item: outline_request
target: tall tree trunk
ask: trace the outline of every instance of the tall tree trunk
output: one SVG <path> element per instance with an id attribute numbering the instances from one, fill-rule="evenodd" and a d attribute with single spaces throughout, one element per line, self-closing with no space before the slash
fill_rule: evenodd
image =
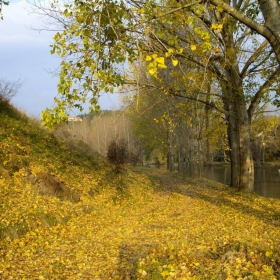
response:
<path id="1" fill-rule="evenodd" d="M 233 34 L 231 30 L 233 22 L 228 17 L 228 20 L 224 26 L 223 32 L 227 55 L 228 58 L 226 70 L 228 79 L 227 83 L 222 85 L 224 106 L 228 113 L 227 119 L 228 121 L 228 136 L 230 149 L 231 163 L 231 186 L 237 189 L 247 192 L 252 192 L 254 187 L 254 169 L 251 148 L 251 142 L 250 138 L 251 134 L 251 120 L 247 110 L 242 80 L 240 74 L 237 55 L 236 55 Z"/>
<path id="2" fill-rule="evenodd" d="M 209 137 L 207 137 L 207 135 L 210 129 L 210 117 L 209 119 L 210 111 L 211 109 L 209 105 L 205 105 L 205 128 L 206 132 L 205 145 L 205 163 L 208 164 L 212 164 L 212 157 L 210 151 L 210 144 Z M 208 85 L 206 100 L 210 103 L 211 85 L 209 82 L 209 87 Z"/>
<path id="3" fill-rule="evenodd" d="M 230 151 L 231 165 L 231 186 L 237 189 L 247 192 L 252 192 L 254 188 L 254 167 L 252 155 L 251 150 L 251 143 L 250 139 L 251 131 L 251 125 L 246 108 L 246 104 L 244 99 L 240 96 L 236 96 L 234 101 L 230 101 L 229 110 L 230 114 L 227 118 L 228 124 L 228 135 Z"/>
<path id="4" fill-rule="evenodd" d="M 238 132 L 239 140 L 239 145 L 240 167 L 240 175 L 239 173 L 240 178 L 239 189 L 246 192 L 253 192 L 254 188 L 254 165 L 252 156 L 251 145 L 251 121 L 249 118 L 244 98 L 242 97 L 237 99 L 237 114 L 239 117 L 237 121 L 239 133 Z"/>
<path id="5" fill-rule="evenodd" d="M 190 126 L 189 129 L 188 140 L 189 138 L 188 145 L 189 143 L 188 148 L 188 154 L 189 164 L 192 165 L 193 165 L 194 161 L 193 152 L 195 148 L 193 142 L 193 127 Z"/>
<path id="6" fill-rule="evenodd" d="M 170 130 L 168 134 L 169 147 L 168 156 L 168 170 L 170 171 L 174 171 L 174 135 L 172 131 Z"/>
<path id="7" fill-rule="evenodd" d="M 179 124 L 177 136 L 178 155 L 178 170 L 179 172 L 183 172 L 183 135 L 182 137 L 183 129 L 182 122 L 183 121 L 179 120 Z"/>
<path id="8" fill-rule="evenodd" d="M 197 140 L 198 154 L 198 158 L 197 163 L 198 161 L 199 166 L 203 166 L 203 146 L 202 139 L 200 136 Z"/>
<path id="9" fill-rule="evenodd" d="M 239 148 L 237 119 L 235 118 L 233 114 L 235 110 L 234 105 L 235 104 L 231 104 L 228 106 L 229 116 L 227 116 L 228 125 L 227 129 L 229 146 L 230 150 L 231 174 L 231 186 L 237 188 L 239 188 L 239 173 L 240 167 L 239 169 L 240 163 L 240 158 L 238 154 Z"/>

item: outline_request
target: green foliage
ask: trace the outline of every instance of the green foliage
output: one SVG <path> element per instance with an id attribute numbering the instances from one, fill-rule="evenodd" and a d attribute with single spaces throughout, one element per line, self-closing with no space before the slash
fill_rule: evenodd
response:
<path id="1" fill-rule="evenodd" d="M 64 113 L 69 111 L 66 109 L 74 107 L 82 110 L 82 105 L 88 99 L 92 111 L 99 109 L 98 100 L 101 91 L 108 93 L 113 93 L 115 88 L 123 84 L 124 79 L 117 66 L 126 62 L 128 55 L 131 59 L 135 56 L 135 52 L 131 47 L 127 50 L 127 46 L 131 44 L 126 25 L 129 24 L 129 15 L 126 11 L 124 3 L 115 1 L 87 1 L 81 2 L 76 0 L 73 4 L 65 5 L 65 9 L 62 15 L 66 20 L 71 19 L 71 23 L 69 27 L 62 32 L 57 33 L 54 38 L 51 53 L 59 55 L 65 58 L 61 64 L 60 81 L 58 88 L 60 99 L 56 98 L 56 109 L 53 110 L 47 109 L 42 115 L 44 125 L 51 127 L 56 123 L 64 119 Z"/>

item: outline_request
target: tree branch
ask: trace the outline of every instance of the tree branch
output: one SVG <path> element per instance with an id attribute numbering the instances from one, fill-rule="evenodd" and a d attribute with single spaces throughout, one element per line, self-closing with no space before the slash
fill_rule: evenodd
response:
<path id="1" fill-rule="evenodd" d="M 240 75 L 242 79 L 244 78 L 247 71 L 251 64 L 254 63 L 257 58 L 261 53 L 267 45 L 268 43 L 268 42 L 266 39 L 260 46 L 247 61 L 242 70 Z"/>
<path id="2" fill-rule="evenodd" d="M 255 111 L 260 101 L 264 94 L 280 75 L 280 67 L 278 67 L 270 76 L 264 84 L 263 84 L 255 95 L 248 109 L 248 114 L 250 118 L 251 118 Z"/>
<path id="3" fill-rule="evenodd" d="M 277 58 L 278 63 L 280 64 L 280 48 L 279 44 L 280 40 L 276 33 L 271 30 L 268 26 L 264 26 L 258 23 L 246 16 L 242 13 L 236 9 L 235 9 L 228 4 L 224 2 L 221 0 L 206 0 L 210 3 L 215 6 L 221 8 L 227 13 L 234 18 L 240 22 L 244 24 L 261 35 L 268 40 L 274 51 Z"/>

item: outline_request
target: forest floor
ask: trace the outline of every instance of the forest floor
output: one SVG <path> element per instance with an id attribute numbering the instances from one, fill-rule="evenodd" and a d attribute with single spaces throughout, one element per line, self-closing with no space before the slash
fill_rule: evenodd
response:
<path id="1" fill-rule="evenodd" d="M 29 280 L 46 279 L 70 280 L 148 279 L 280 279 L 280 200 L 263 198 L 256 195 L 237 192 L 227 186 L 204 179 L 183 178 L 178 174 L 151 168 L 125 168 L 121 174 L 114 174 L 114 168 L 94 155 L 89 156 L 88 147 L 84 146 L 85 153 L 57 139 L 51 134 L 37 128 L 29 121 L 14 113 L 1 114 L 0 132 L 1 159 L 0 194 L 0 279 L 25 279 Z M 35 177 L 47 172 L 75 192 L 79 193 L 80 201 L 76 202 L 53 195 L 42 194 L 26 177 L 27 168 Z"/>

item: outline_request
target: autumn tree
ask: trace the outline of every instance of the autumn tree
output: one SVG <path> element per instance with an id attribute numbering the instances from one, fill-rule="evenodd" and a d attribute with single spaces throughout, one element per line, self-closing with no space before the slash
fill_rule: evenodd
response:
<path id="1" fill-rule="evenodd" d="M 67 119 L 67 108 L 74 107 L 82 109 L 82 103 L 88 99 L 93 108 L 96 104 L 101 91 L 113 92 L 115 88 L 130 82 L 124 70 L 128 62 L 146 60 L 149 75 L 160 81 L 160 75 L 173 67 L 180 67 L 192 64 L 197 73 L 205 73 L 197 92 L 178 86 L 162 84 L 161 90 L 167 94 L 201 102 L 224 113 L 228 126 L 228 136 L 230 145 L 232 174 L 231 185 L 241 190 L 252 191 L 254 176 L 250 137 L 251 133 L 251 119 L 258 104 L 261 100 L 277 82 L 280 73 L 277 42 L 278 38 L 275 27 L 271 25 L 268 14 L 263 5 L 253 1 L 245 1 L 222 3 L 200 1 L 182 4 L 175 1 L 151 1 L 143 3 L 136 1 L 111 1 L 73 1 L 62 10 L 53 4 L 48 15 L 62 23 L 63 31 L 57 33 L 51 52 L 60 55 L 64 58 L 61 64 L 60 81 L 58 86 L 59 98 L 55 99 L 57 106 L 53 109 L 47 109 L 42 115 L 42 120 L 45 125 L 54 126 L 58 121 Z M 209 99 L 201 98 L 207 93 L 206 89 L 209 82 L 218 84 L 219 91 Z M 218 98 L 224 102 L 222 107 L 215 103 Z M 187 79 L 193 79 L 192 74 L 184 73 Z M 276 5 L 276 12 L 279 7 L 278 2 L 274 1 Z M 271 13 L 277 18 L 277 14 Z"/>
<path id="2" fill-rule="evenodd" d="M 125 106 L 128 106 L 128 116 L 130 119 L 133 133 L 137 139 L 138 145 L 138 149 L 139 157 L 143 165 L 150 163 L 154 163 L 158 160 L 159 161 L 166 159 L 167 151 L 167 145 L 166 141 L 167 137 L 167 131 L 166 127 L 160 120 L 163 113 L 161 106 L 162 105 L 158 103 L 163 103 L 165 99 L 159 97 L 158 99 L 159 93 L 154 94 L 150 90 L 144 91 L 134 96 L 134 100 L 128 100 L 124 101 Z M 154 161 L 153 155 L 158 159 Z"/>
<path id="3" fill-rule="evenodd" d="M 264 164 L 266 160 L 273 160 L 273 155 L 279 153 L 279 135 L 280 119 L 277 115 L 270 116 L 261 112 L 254 117 L 252 121 L 252 146 L 253 154 L 254 158 L 258 165 Z"/>
<path id="4" fill-rule="evenodd" d="M 126 85 L 122 93 L 123 101 L 128 108 L 132 121 L 136 137 L 141 140 L 144 150 L 165 155 L 167 162 L 167 166 L 170 171 L 174 170 L 174 163 L 178 163 L 178 170 L 182 172 L 193 165 L 202 164 L 208 164 L 212 162 L 215 155 L 224 148 L 222 144 L 225 140 L 224 136 L 221 137 L 220 133 L 224 129 L 222 114 L 216 110 L 212 110 L 209 105 L 201 104 L 201 102 L 190 102 L 185 98 L 168 94 L 161 89 L 163 84 L 167 87 L 173 85 L 173 87 L 179 86 L 190 89 L 195 92 L 199 90 L 193 84 L 202 84 L 198 79 L 203 78 L 203 71 L 202 75 L 193 69 L 185 67 L 185 73 L 191 74 L 192 80 L 186 80 L 178 68 L 169 71 L 168 75 L 159 74 L 161 81 L 147 75 L 145 61 L 142 66 L 138 63 L 131 65 L 127 71 L 128 75 L 134 78 L 143 87 L 138 87 Z M 207 95 L 203 98 L 209 99 L 213 92 L 218 91 L 215 87 L 208 86 Z"/>

